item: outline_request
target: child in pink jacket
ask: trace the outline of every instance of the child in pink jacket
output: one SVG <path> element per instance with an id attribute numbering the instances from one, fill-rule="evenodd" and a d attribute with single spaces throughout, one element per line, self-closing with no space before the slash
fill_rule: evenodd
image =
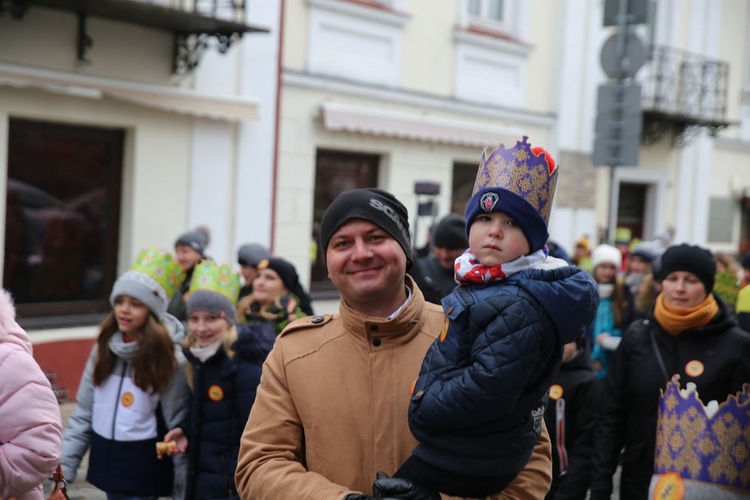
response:
<path id="1" fill-rule="evenodd" d="M 62 450 L 62 427 L 59 406 L 48 380 L 32 356 L 32 346 L 27 333 L 15 322 L 15 310 L 9 292 L 0 289 L 0 498 L 14 497 L 20 500 L 30 500 L 45 499 L 41 485 L 53 472 L 60 462 Z"/>

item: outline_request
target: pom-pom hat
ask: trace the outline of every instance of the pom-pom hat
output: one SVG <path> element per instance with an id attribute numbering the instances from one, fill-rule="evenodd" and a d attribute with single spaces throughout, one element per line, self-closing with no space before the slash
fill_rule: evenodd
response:
<path id="1" fill-rule="evenodd" d="M 481 213 L 503 212 L 516 221 L 528 241 L 531 253 L 543 248 L 548 238 L 547 225 L 549 220 L 558 174 L 558 167 L 550 154 L 540 147 L 532 147 L 528 140 L 526 136 L 509 150 L 502 144 L 495 148 L 485 148 L 481 159 L 472 195 L 466 209 L 466 234 L 477 215 Z"/>
<path id="2" fill-rule="evenodd" d="M 209 236 L 204 230 L 192 230 L 179 235 L 175 242 L 175 247 L 180 245 L 189 247 L 198 252 L 201 256 L 205 258 L 205 252 L 209 242 Z"/>
<path id="3" fill-rule="evenodd" d="M 241 286 L 239 274 L 233 273 L 228 265 L 218 265 L 212 261 L 206 260 L 195 266 L 187 300 L 187 310 L 189 314 L 195 311 L 209 311 L 222 317 L 234 325 L 237 316 L 235 302 Z"/>
<path id="4" fill-rule="evenodd" d="M 114 306 L 117 297 L 125 295 L 135 298 L 147 306 L 152 313 L 160 320 L 164 317 L 169 300 L 184 279 L 184 272 L 180 265 L 175 261 L 170 253 L 155 247 L 151 247 L 142 250 L 138 255 L 131 269 L 119 277 L 114 284 L 110 297 L 110 303 Z"/>
<path id="5" fill-rule="evenodd" d="M 591 256 L 591 261 L 592 269 L 594 269 L 600 265 L 606 263 L 612 264 L 616 269 L 620 268 L 622 261 L 622 252 L 616 247 L 606 244 L 601 244 L 594 249 Z"/>

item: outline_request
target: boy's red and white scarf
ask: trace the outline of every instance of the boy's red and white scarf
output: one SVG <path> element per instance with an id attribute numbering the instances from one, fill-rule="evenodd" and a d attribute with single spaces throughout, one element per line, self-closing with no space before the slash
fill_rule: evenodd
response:
<path id="1" fill-rule="evenodd" d="M 480 263 L 474 254 L 469 249 L 456 259 L 454 264 L 455 278 L 456 282 L 461 285 L 480 284 L 486 284 L 505 279 L 510 276 L 519 272 L 536 267 L 543 263 L 547 260 L 549 251 L 546 246 L 530 254 L 519 257 L 512 261 L 494 266 L 486 266 Z"/>

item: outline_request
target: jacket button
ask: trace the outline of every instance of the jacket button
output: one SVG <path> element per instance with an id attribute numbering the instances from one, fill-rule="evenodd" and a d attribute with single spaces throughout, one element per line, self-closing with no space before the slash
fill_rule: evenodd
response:
<path id="1" fill-rule="evenodd" d="M 322 316 L 316 316 L 312 318 L 311 322 L 315 324 L 318 324 L 324 321 L 324 317 Z"/>
<path id="2" fill-rule="evenodd" d="M 370 325 L 370 327 L 369 327 L 372 332 L 373 330 L 373 332 L 378 330 L 378 326 L 373 324 L 374 325 Z"/>
<path id="3" fill-rule="evenodd" d="M 376 347 L 379 347 L 382 343 L 381 339 L 377 338 L 376 338 L 372 340 L 372 344 Z"/>

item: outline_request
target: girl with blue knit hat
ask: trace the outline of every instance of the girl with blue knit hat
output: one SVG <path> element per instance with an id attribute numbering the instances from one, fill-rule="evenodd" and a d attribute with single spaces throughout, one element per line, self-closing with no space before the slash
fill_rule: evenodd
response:
<path id="1" fill-rule="evenodd" d="M 185 377 L 185 360 L 180 347 L 184 331 L 180 322 L 166 312 L 168 300 L 183 278 L 182 270 L 167 252 L 152 247 L 142 251 L 131 269 L 116 280 L 110 296 L 113 309 L 101 324 L 100 333 L 88 359 L 78 390 L 76 407 L 65 428 L 62 464 L 63 473 L 68 481 L 74 481 L 83 456 L 90 449 L 87 481 L 107 493 L 107 499 L 134 499 L 166 496 L 183 497 L 187 463 L 182 458 L 158 461 L 155 447 L 163 435 L 185 419 L 188 412 L 189 390 Z"/>
<path id="2" fill-rule="evenodd" d="M 599 300 L 595 281 L 581 269 L 549 256 L 545 245 L 558 168 L 551 156 L 541 148 L 532 148 L 525 137 L 512 147 L 486 148 L 480 164 L 472 196 L 466 208 L 466 228 L 470 248 L 454 262 L 458 288 L 442 300 L 445 322 L 442 334 L 428 350 L 413 388 L 408 417 L 411 431 L 420 442 L 393 478 L 382 478 L 375 483 L 378 495 L 389 496 L 389 487 L 404 478 L 426 490 L 464 497 L 484 497 L 502 491 L 525 466 L 540 435 L 548 389 L 561 364 L 562 346 L 577 339 L 594 314 Z"/>
<path id="3" fill-rule="evenodd" d="M 228 265 L 218 265 L 209 260 L 196 264 L 191 285 L 187 295 L 188 331 L 182 348 L 188 362 L 187 381 L 192 389 L 191 411 L 189 417 L 165 435 L 160 456 L 186 453 L 189 459 L 189 470 L 186 499 L 227 498 L 239 500 L 234 481 L 241 436 L 254 401 L 263 363 L 275 340 L 273 328 L 266 324 L 246 325 L 238 329 L 234 301 L 240 287 L 240 277 L 231 271 Z"/>

